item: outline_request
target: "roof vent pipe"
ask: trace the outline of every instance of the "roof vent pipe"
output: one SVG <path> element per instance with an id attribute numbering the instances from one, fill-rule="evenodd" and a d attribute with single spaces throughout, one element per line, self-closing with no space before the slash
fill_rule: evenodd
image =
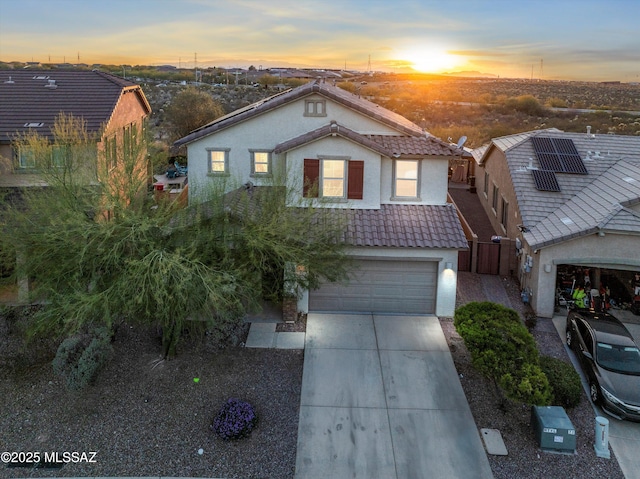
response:
<path id="1" fill-rule="evenodd" d="M 56 81 L 57 80 L 49 79 L 47 85 L 46 83 L 45 88 L 55 89 L 57 88 Z"/>
<path id="2" fill-rule="evenodd" d="M 589 126 L 586 126 L 587 131 L 587 135 L 590 135 L 591 133 L 591 126 L 587 125 Z"/>

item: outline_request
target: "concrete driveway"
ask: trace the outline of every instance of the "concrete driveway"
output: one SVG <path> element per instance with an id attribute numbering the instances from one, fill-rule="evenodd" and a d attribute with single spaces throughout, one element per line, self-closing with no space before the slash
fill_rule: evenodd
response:
<path id="1" fill-rule="evenodd" d="M 462 388 L 437 317 L 421 317 L 309 313 L 307 324 L 296 465 L 296 479 L 327 478 L 403 479 L 408 478 L 493 478 L 483 445 Z"/>
<path id="2" fill-rule="evenodd" d="M 617 459 L 623 473 L 627 479 L 640 478 L 640 423 L 619 420 L 607 414 L 599 407 L 592 403 L 594 410 L 594 435 L 590 440 L 595 441 L 595 415 L 609 419 L 609 444 Z M 565 334 L 566 324 L 566 315 L 553 316 L 553 322 L 563 342 L 573 364 L 580 376 L 588 399 L 589 393 L 587 379 L 573 351 L 567 347 Z M 616 316 L 623 322 L 634 338 L 636 344 L 640 344 L 640 321 L 630 313 L 619 311 L 611 311 Z"/>

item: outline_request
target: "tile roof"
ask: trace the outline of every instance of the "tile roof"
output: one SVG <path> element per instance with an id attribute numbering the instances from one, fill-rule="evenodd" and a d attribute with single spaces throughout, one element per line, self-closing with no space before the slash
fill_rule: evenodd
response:
<path id="1" fill-rule="evenodd" d="M 367 135 L 368 138 L 381 145 L 386 149 L 392 152 L 393 157 L 430 156 L 460 156 L 464 155 L 464 150 L 454 145 L 445 142 L 431 135 L 428 134 L 420 136 L 415 136 L 373 135 Z"/>
<path id="2" fill-rule="evenodd" d="M 480 163 L 486 161 L 489 149 L 498 148 L 504 152 L 515 192 L 522 223 L 529 230 L 523 236 L 532 247 L 539 248 L 598 231 L 626 231 L 640 235 L 640 224 L 637 220 L 638 212 L 626 206 L 640 198 L 640 137 L 616 135 L 589 135 L 582 133 L 568 133 L 553 129 L 530 132 L 494 139 L 489 147 L 483 152 Z M 559 192 L 538 191 L 528 166 L 530 162 L 535 169 L 540 167 L 530 137 L 539 136 L 572 139 L 588 171 L 586 175 L 557 173 L 556 177 L 560 188 Z"/>
<path id="3" fill-rule="evenodd" d="M 421 136 L 425 134 L 422 128 L 405 118 L 372 102 L 359 97 L 329 83 L 317 82 L 309 82 L 299 87 L 282 92 L 243 108 L 237 110 L 195 130 L 188 135 L 176 141 L 174 146 L 181 146 L 238 123 L 309 95 L 318 94 L 324 96 L 393 128 L 404 134 L 414 136 Z"/>
<path id="4" fill-rule="evenodd" d="M 430 135 L 415 136 L 399 135 L 363 135 L 332 121 L 331 124 L 322 127 L 276 145 L 274 152 L 278 154 L 322 138 L 333 135 L 342 137 L 358 143 L 387 157 L 392 158 L 435 156 L 458 156 L 464 154 L 462 150 Z"/>
<path id="5" fill-rule="evenodd" d="M 443 248 L 468 249 L 468 244 L 458 218 L 455 207 L 451 204 L 441 205 L 416 205 L 384 204 L 378 209 L 331 209 L 332 213 L 345 220 L 346 228 L 344 239 L 350 246 L 421 248 Z"/>
<path id="6" fill-rule="evenodd" d="M 104 124 L 109 121 L 116 105 L 124 91 L 134 90 L 149 113 L 150 107 L 141 89 L 137 84 L 103 72 L 93 71 L 73 71 L 51 70 L 44 71 L 26 70 L 1 70 L 0 75 L 0 142 L 9 143 L 18 132 L 27 132 L 30 128 L 27 124 L 42 125 L 31 127 L 47 138 L 52 136 L 50 129 L 61 112 L 83 118 L 90 133 L 99 132 Z"/>
<path id="7" fill-rule="evenodd" d="M 523 235 L 532 248 L 539 248 L 577 237 L 598 232 L 619 232 L 640 234 L 640 213 L 623 206 L 623 203 L 634 203 L 640 200 L 640 163 L 630 163 L 621 159 L 596 178 L 592 182 L 539 223 Z"/>
<path id="8" fill-rule="evenodd" d="M 374 209 L 317 208 L 317 220 L 343 226 L 344 230 L 342 241 L 351 246 L 418 248 L 439 248 L 468 249 L 468 243 L 453 204 L 437 205 L 415 205 L 387 204 Z M 223 210 L 241 217 L 261 215 L 261 202 L 285 197 L 284 189 L 279 186 L 280 192 L 275 191 L 274 187 L 254 186 L 245 185 L 224 195 L 222 203 L 214 201 L 190 207 L 181 211 L 171 223 L 171 227 L 189 225 L 203 218 L 211 217 Z"/>

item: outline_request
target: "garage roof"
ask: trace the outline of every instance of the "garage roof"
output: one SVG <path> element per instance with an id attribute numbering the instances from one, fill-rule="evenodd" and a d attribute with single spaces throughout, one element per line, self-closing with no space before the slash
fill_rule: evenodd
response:
<path id="1" fill-rule="evenodd" d="M 468 243 L 459 221 L 455 207 L 451 204 L 441 205 L 412 205 L 384 204 L 378 209 L 331 209 L 332 213 L 345 220 L 346 226 L 344 237 L 346 243 L 353 246 L 419 248 L 441 248 L 468 249 Z"/>

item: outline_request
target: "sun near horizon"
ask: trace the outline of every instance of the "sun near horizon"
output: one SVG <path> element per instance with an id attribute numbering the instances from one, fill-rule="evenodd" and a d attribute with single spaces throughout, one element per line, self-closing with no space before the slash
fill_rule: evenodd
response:
<path id="1" fill-rule="evenodd" d="M 397 55 L 399 59 L 406 63 L 409 67 L 421 73 L 442 73 L 460 68 L 466 63 L 466 59 L 460 56 L 449 53 L 446 49 L 434 47 L 418 47 L 405 50 Z"/>

